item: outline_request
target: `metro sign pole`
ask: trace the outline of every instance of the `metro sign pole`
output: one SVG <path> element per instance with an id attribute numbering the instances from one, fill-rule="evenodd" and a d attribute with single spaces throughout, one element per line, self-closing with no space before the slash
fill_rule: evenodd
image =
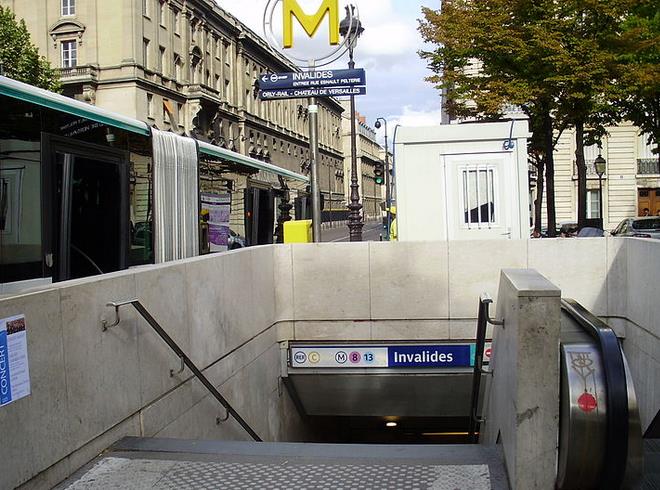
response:
<path id="1" fill-rule="evenodd" d="M 297 0 L 268 0 L 264 16 L 264 34 L 270 45 L 286 56 L 306 65 L 298 64 L 302 72 L 263 75 L 260 79 L 259 92 L 260 100 L 270 100 L 300 98 L 308 98 L 308 111 L 310 123 L 310 160 L 313 227 L 313 242 L 321 242 L 321 201 L 318 166 L 319 152 L 318 143 L 318 108 L 316 97 L 350 96 L 352 111 L 352 153 L 353 171 L 351 189 L 351 216 L 350 220 L 351 241 L 361 241 L 361 223 L 359 195 L 356 173 L 355 122 L 354 96 L 366 94 L 364 70 L 354 70 L 353 51 L 357 39 L 363 31 L 356 6 L 346 4 L 347 17 L 339 23 L 339 0 L 323 0 L 315 13 L 306 13 L 300 6 Z M 330 51 L 315 59 L 297 57 L 289 53 L 294 44 L 293 21 L 297 21 L 309 38 L 313 38 L 326 16 L 329 21 L 329 37 Z M 317 68 L 329 65 L 341 57 L 347 50 L 350 55 L 350 70 L 317 70 Z M 279 41 L 274 30 L 274 11 L 281 3 L 283 19 L 283 42 Z M 344 43 L 339 42 L 339 35 L 344 36 Z"/>

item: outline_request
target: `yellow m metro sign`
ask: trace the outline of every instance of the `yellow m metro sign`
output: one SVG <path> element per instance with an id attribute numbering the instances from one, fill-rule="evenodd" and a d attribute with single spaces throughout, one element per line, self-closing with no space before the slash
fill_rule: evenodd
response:
<path id="1" fill-rule="evenodd" d="M 324 0 L 315 14 L 309 15 L 305 13 L 296 0 L 283 0 L 283 15 L 284 21 L 283 38 L 283 47 L 288 49 L 293 47 L 293 18 L 295 17 L 310 38 L 314 36 L 327 13 L 329 17 L 329 41 L 331 45 L 335 45 L 339 44 L 339 4 L 338 0 Z"/>

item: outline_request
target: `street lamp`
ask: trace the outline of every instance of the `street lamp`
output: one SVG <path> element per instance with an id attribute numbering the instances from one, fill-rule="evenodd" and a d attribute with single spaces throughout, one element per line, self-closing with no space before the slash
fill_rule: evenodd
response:
<path id="1" fill-rule="evenodd" d="M 600 228 L 604 230 L 603 207 L 603 197 L 602 182 L 602 178 L 606 171 L 606 161 L 599 152 L 598 157 L 594 161 L 595 169 L 599 179 L 599 213 L 601 224 Z"/>
<path id="2" fill-rule="evenodd" d="M 362 241 L 362 232 L 363 224 L 360 212 L 362 208 L 360 201 L 357 168 L 356 127 L 355 96 L 350 95 L 351 137 L 351 175 L 349 212 L 349 231 L 350 241 Z M 355 8 L 352 4 L 346 7 L 346 17 L 341 21 L 339 29 L 341 35 L 347 41 L 349 56 L 349 69 L 354 69 L 355 65 L 353 56 L 353 52 L 359 38 L 364 31 L 361 22 L 355 15 Z"/>
<path id="3" fill-rule="evenodd" d="M 377 118 L 375 125 L 375 129 L 380 129 L 382 125 L 384 125 L 385 133 L 385 174 L 386 196 L 386 215 L 387 217 L 386 222 L 387 224 L 386 235 L 388 241 L 390 238 L 391 214 L 390 210 L 391 204 L 391 196 L 390 175 L 389 160 L 388 139 L 387 120 L 383 118 Z"/>

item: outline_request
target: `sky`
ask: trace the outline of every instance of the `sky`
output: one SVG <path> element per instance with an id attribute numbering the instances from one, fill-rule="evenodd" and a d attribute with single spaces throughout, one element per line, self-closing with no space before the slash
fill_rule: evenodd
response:
<path id="1" fill-rule="evenodd" d="M 416 52 L 424 46 L 417 28 L 422 6 L 437 8 L 439 0 L 351 0 L 359 9 L 360 19 L 365 30 L 358 42 L 355 52 L 356 68 L 365 68 L 367 75 L 367 95 L 356 97 L 356 110 L 367 117 L 367 122 L 372 128 L 378 116 L 388 120 L 388 131 L 391 137 L 397 123 L 408 127 L 440 124 L 440 98 L 436 89 L 423 79 L 431 73 Z M 220 6 L 231 13 L 263 38 L 263 14 L 268 0 L 216 0 Z M 348 57 L 346 56 L 330 67 L 335 68 L 347 68 Z M 383 141 L 384 127 L 377 131 L 379 142 Z"/>

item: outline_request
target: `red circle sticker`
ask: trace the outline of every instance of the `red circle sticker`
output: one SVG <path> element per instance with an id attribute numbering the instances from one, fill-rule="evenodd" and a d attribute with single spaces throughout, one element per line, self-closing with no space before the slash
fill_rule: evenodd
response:
<path id="1" fill-rule="evenodd" d="M 597 407 L 597 400 L 592 394 L 585 392 L 578 399 L 578 405 L 581 410 L 588 413 L 596 409 Z"/>
<path id="2" fill-rule="evenodd" d="M 490 358 L 491 356 L 492 351 L 491 348 L 487 348 L 484 353 L 487 358 Z"/>

